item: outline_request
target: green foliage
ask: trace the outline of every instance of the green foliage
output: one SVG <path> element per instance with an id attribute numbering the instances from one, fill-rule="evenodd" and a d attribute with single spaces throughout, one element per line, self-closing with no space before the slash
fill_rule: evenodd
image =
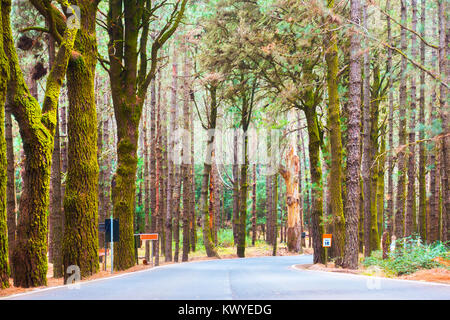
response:
<path id="1" fill-rule="evenodd" d="M 450 259 L 450 253 L 448 243 L 443 243 L 439 241 L 428 245 L 423 243 L 419 237 L 414 235 L 396 241 L 396 250 L 389 253 L 388 259 L 382 259 L 382 250 L 373 251 L 370 257 L 365 258 L 362 264 L 366 267 L 373 266 L 377 266 L 382 268 L 386 274 L 395 275 L 410 274 L 422 269 L 430 269 L 444 266 L 433 260 L 438 257 L 446 259 Z"/>

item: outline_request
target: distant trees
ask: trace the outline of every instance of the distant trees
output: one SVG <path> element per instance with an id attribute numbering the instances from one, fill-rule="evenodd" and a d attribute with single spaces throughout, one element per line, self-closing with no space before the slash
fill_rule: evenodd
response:
<path id="1" fill-rule="evenodd" d="M 134 249 L 133 224 L 135 189 L 135 179 L 137 167 L 137 146 L 139 134 L 138 128 L 142 112 L 142 107 L 147 95 L 147 90 L 156 73 L 158 64 L 158 52 L 165 43 L 175 32 L 183 16 L 186 6 L 187 0 L 181 0 L 174 3 L 168 18 L 159 26 L 150 46 L 150 57 L 147 53 L 147 45 L 149 45 L 150 27 L 151 18 L 160 10 L 162 5 L 154 5 L 148 0 L 140 0 L 134 6 L 127 5 L 121 0 L 110 0 L 107 22 L 109 38 L 109 61 L 102 61 L 110 75 L 111 90 L 117 126 L 118 141 L 117 145 L 118 167 L 112 181 L 112 193 L 114 216 L 120 220 L 120 240 L 114 253 L 117 261 L 116 266 L 118 270 L 124 270 L 134 265 Z"/>

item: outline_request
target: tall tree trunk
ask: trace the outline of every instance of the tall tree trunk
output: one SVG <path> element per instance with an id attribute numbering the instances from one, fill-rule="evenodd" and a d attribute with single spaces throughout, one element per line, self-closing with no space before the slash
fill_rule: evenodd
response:
<path id="1" fill-rule="evenodd" d="M 67 269 L 69 265 L 76 265 L 80 268 L 81 276 L 86 277 L 99 271 L 98 248 L 98 179 L 97 146 L 97 118 L 94 89 L 95 71 L 97 60 L 96 29 L 96 21 L 97 3 L 89 1 L 78 1 L 78 5 L 82 10 L 80 26 L 77 37 L 76 48 L 81 53 L 73 56 L 69 63 L 67 71 L 67 83 L 69 103 L 68 132 L 68 165 L 64 203 L 65 225 L 64 229 L 63 252 L 64 278 L 68 278 Z"/>
<path id="2" fill-rule="evenodd" d="M 363 126 L 363 141 L 362 166 L 361 171 L 363 182 L 363 194 L 364 216 L 364 254 L 366 257 L 370 255 L 370 232 L 371 210 L 371 185 L 370 174 L 371 162 L 370 123 L 370 58 L 368 49 L 365 48 L 363 66 L 364 70 L 363 79 L 363 118 L 362 122 Z M 363 23 L 364 29 L 367 29 L 368 21 L 367 13 L 368 5 L 366 0 L 363 6 L 362 13 L 363 11 Z M 366 41 L 366 46 L 367 48 L 367 39 Z"/>
<path id="3" fill-rule="evenodd" d="M 410 112 L 408 117 L 410 122 L 409 121 L 408 145 L 409 143 L 408 152 L 408 167 L 407 172 L 408 176 L 407 197 L 406 215 L 405 232 L 405 236 L 409 236 L 413 233 L 417 232 L 416 198 L 415 185 L 415 174 L 416 176 L 415 167 L 416 158 L 415 151 L 415 144 L 416 136 L 415 130 L 416 122 L 415 124 L 416 112 L 416 78 L 414 72 L 410 76 L 411 86 L 410 90 L 411 94 Z M 412 5 L 412 30 L 416 32 L 417 18 L 417 0 L 412 0 L 411 7 Z M 412 59 L 417 60 L 416 47 L 416 36 L 412 33 L 411 52 Z"/>
<path id="4" fill-rule="evenodd" d="M 234 141 L 233 146 L 234 146 L 233 151 L 233 164 L 232 168 L 233 180 L 233 209 L 232 222 L 233 234 L 234 244 L 237 245 L 238 241 L 238 233 L 239 205 L 239 179 L 238 144 L 238 130 L 236 129 L 232 131 L 234 135 L 233 137 Z"/>
<path id="5" fill-rule="evenodd" d="M 285 156 L 286 168 L 280 168 L 280 172 L 285 182 L 286 188 L 286 201 L 288 213 L 287 245 L 288 251 L 299 252 L 301 249 L 301 228 L 299 202 L 300 202 L 299 189 L 299 171 L 300 167 L 299 158 L 297 153 L 295 136 L 291 135 L 288 146 L 287 152 Z M 288 120 L 290 125 L 291 132 L 297 122 L 295 110 L 291 109 L 288 115 Z"/>
<path id="6" fill-rule="evenodd" d="M 256 187 L 257 183 L 256 168 L 256 164 L 253 164 L 253 175 L 252 194 L 252 246 L 255 246 L 256 238 L 256 224 L 257 220 L 256 211 Z"/>
<path id="7" fill-rule="evenodd" d="M 399 128 L 398 139 L 399 148 L 402 148 L 398 154 L 398 172 L 397 195 L 395 219 L 394 232 L 397 239 L 404 237 L 405 222 L 404 218 L 405 212 L 405 173 L 406 163 L 404 150 L 406 143 L 406 112 L 407 104 L 406 100 L 407 88 L 407 72 L 406 74 L 407 61 L 405 57 L 402 57 L 401 62 L 399 97 Z M 407 19 L 406 4 L 405 0 L 401 0 L 401 24 L 406 26 Z M 406 52 L 407 48 L 406 30 L 401 27 L 401 48 L 402 52 Z"/>
<path id="8" fill-rule="evenodd" d="M 35 287 L 47 284 L 47 212 L 49 201 L 48 197 L 51 162 L 51 155 L 53 151 L 55 126 L 57 122 L 56 115 L 57 106 L 61 85 L 65 75 L 68 61 L 71 56 L 76 33 L 75 29 L 67 29 L 62 40 L 55 63 L 48 76 L 46 86 L 44 102 L 42 108 L 31 95 L 22 75 L 14 45 L 10 23 L 11 1 L 2 1 L 2 15 L 4 50 L 9 61 L 10 82 L 8 84 L 8 104 L 15 106 L 11 110 L 18 123 L 26 156 L 24 165 L 25 171 L 23 178 L 23 189 L 20 202 L 20 213 L 17 228 L 17 236 L 12 259 L 14 267 L 14 285 L 22 287 Z M 1 229 L 0 234 L 4 234 Z M 2 194 L 6 194 L 3 190 Z"/>
<path id="9" fill-rule="evenodd" d="M 214 150 L 214 134 L 210 131 L 214 130 L 208 130 L 208 136 L 205 161 L 203 166 L 202 183 L 201 190 L 200 207 L 202 218 L 203 240 L 205 247 L 206 253 L 208 257 L 219 257 L 211 235 L 209 216 L 208 193 L 208 188 L 210 183 L 210 179 L 212 164 L 212 157 Z M 216 93 L 217 87 L 212 85 L 209 89 L 211 99 L 209 121 L 209 129 L 216 129 L 217 106 Z"/>
<path id="10" fill-rule="evenodd" d="M 350 42 L 350 60 L 349 83 L 349 92 L 347 142 L 347 152 L 346 187 L 347 191 L 345 207 L 345 221 L 346 225 L 344 257 L 343 265 L 345 268 L 356 269 L 358 265 L 358 229 L 360 209 L 360 154 L 360 144 L 361 95 L 361 75 L 360 56 L 359 52 L 361 48 L 360 43 L 360 36 L 356 30 L 352 30 Z M 351 0 L 351 19 L 355 24 L 360 24 L 360 0 Z"/>
<path id="11" fill-rule="evenodd" d="M 441 167 L 442 191 L 443 207 L 442 214 L 446 217 L 445 219 L 447 222 L 450 215 L 450 187 L 448 183 L 448 179 L 450 175 L 450 134 L 449 101 L 449 97 L 448 90 L 441 80 L 440 87 L 440 97 L 439 102 L 441 119 L 443 127 L 444 136 L 441 143 L 442 163 Z M 448 2 L 442 0 L 438 0 L 439 30 L 439 72 L 442 79 L 450 80 L 448 61 L 448 42 L 450 37 L 450 33 L 448 29 Z M 442 230 L 445 234 L 444 238 L 448 240 L 449 234 L 449 230 Z"/>
<path id="12" fill-rule="evenodd" d="M 150 209 L 151 219 L 150 232 L 155 233 L 158 229 L 158 224 L 160 212 L 157 206 L 157 202 L 159 189 L 159 184 L 157 168 L 157 158 L 158 154 L 157 145 L 159 131 L 156 130 L 157 121 L 156 120 L 157 115 L 156 96 L 156 82 L 154 78 L 150 85 L 150 92 L 151 90 L 150 99 L 150 145 L 149 149 L 150 154 L 149 165 L 150 176 L 149 187 Z M 153 254 L 157 254 L 160 249 L 156 247 L 154 242 L 152 242 L 153 248 Z"/>
<path id="13" fill-rule="evenodd" d="M 161 87 L 161 82 L 162 81 L 158 80 L 158 91 L 162 92 L 162 97 L 161 102 L 158 98 L 158 105 L 159 111 L 158 113 L 160 118 L 158 127 L 160 132 L 160 140 L 158 144 L 160 160 L 160 181 L 159 185 L 160 189 L 159 202 L 160 221 L 158 224 L 160 228 L 160 233 L 161 254 L 165 255 L 165 237 L 167 236 L 165 230 L 165 225 L 167 206 L 167 189 L 168 171 L 167 167 L 168 163 L 167 158 L 167 110 L 165 94 Z"/>
<path id="14" fill-rule="evenodd" d="M 310 171 L 312 190 L 311 217 L 313 245 L 314 252 L 313 261 L 315 263 L 323 263 L 325 260 L 325 252 L 322 247 L 322 237 L 324 228 L 323 223 L 323 206 L 322 171 L 320 157 L 321 136 L 320 135 L 317 116 L 315 108 L 311 106 L 304 109 L 307 122 L 309 141 L 309 155 Z"/>
<path id="15" fill-rule="evenodd" d="M 10 270 L 9 266 L 10 256 L 8 249 L 9 244 L 12 240 L 7 241 L 10 236 L 14 242 L 14 237 L 10 233 L 8 227 L 15 227 L 15 207 L 14 210 L 14 226 L 12 223 L 11 214 L 8 206 L 8 217 L 7 214 L 7 184 L 9 184 L 9 165 L 7 169 L 7 160 L 14 160 L 14 155 L 7 157 L 7 147 L 5 137 L 5 106 L 7 95 L 7 89 L 9 77 L 8 64 L 8 59 L 5 53 L 4 48 L 3 32 L 7 31 L 3 24 L 10 21 L 4 21 L 5 13 L 9 16 L 9 12 L 4 12 L 5 8 L 2 2 L 0 9 L 0 29 L 1 33 L 0 40 L 0 290 L 9 287 L 9 282 Z M 11 130 L 11 114 L 7 111 L 8 122 L 7 123 L 6 134 L 10 136 Z M 10 138 L 12 141 L 12 134 Z"/>
<path id="16" fill-rule="evenodd" d="M 376 161 L 379 155 L 378 136 L 380 130 L 378 124 L 380 110 L 379 108 L 382 97 L 381 96 L 381 92 L 380 69 L 378 61 L 376 61 L 373 70 L 373 81 L 370 106 L 370 132 L 369 143 L 370 161 L 369 159 L 370 167 L 370 227 L 369 240 L 370 246 L 366 250 L 369 256 L 373 250 L 378 250 L 380 246 L 379 238 L 377 210 L 377 197 L 378 175 L 378 161 Z"/>
<path id="17" fill-rule="evenodd" d="M 392 85 L 393 82 L 391 73 L 392 71 L 392 49 L 388 48 L 387 67 L 385 71 L 389 73 L 388 84 L 389 91 L 388 98 L 389 109 L 388 114 L 388 123 L 389 129 L 388 138 L 389 142 L 388 159 L 388 177 L 387 202 L 386 214 L 387 222 L 387 226 L 385 231 L 383 234 L 383 259 L 387 258 L 393 232 L 394 197 L 393 174 L 394 163 L 393 158 L 393 151 L 394 147 L 393 140 L 393 113 L 394 105 Z M 388 42 L 391 43 L 391 18 L 387 16 L 387 32 Z M 389 12 L 390 8 L 390 0 L 386 0 L 386 12 Z"/>
<path id="18" fill-rule="evenodd" d="M 439 216 L 439 203 L 436 199 L 435 189 L 439 185 L 439 181 L 437 178 L 437 165 L 436 156 L 439 152 L 438 143 L 435 141 L 431 141 L 432 147 L 430 152 L 429 163 L 430 168 L 429 185 L 430 194 L 429 203 L 429 214 L 427 224 L 426 241 L 430 243 L 438 239 L 437 227 Z M 437 85 L 433 84 L 431 93 L 430 106 L 430 113 L 429 117 L 431 126 L 434 126 L 438 120 L 438 112 L 436 106 L 436 97 Z M 432 55 L 431 62 L 433 71 L 436 71 L 437 50 L 432 49 Z M 432 34 L 437 35 L 436 24 L 437 26 L 437 20 L 435 15 L 433 15 L 433 23 Z"/>
<path id="19" fill-rule="evenodd" d="M 190 69 L 189 67 L 186 35 L 183 39 L 182 50 L 183 48 L 183 126 L 184 132 L 182 138 L 183 145 L 182 156 L 183 161 L 181 167 L 183 190 L 182 196 L 183 200 L 182 221 L 183 219 L 183 240 L 182 261 L 188 261 L 188 256 L 190 249 L 190 224 L 192 223 L 191 219 L 191 201 L 190 197 L 195 196 L 191 192 L 192 188 L 190 178 L 190 168 L 192 164 L 190 156 L 191 149 L 190 144 L 191 140 L 190 133 L 192 129 L 190 126 L 190 94 L 189 75 Z"/>
<path id="20" fill-rule="evenodd" d="M 248 147 L 248 128 L 251 115 L 251 105 L 252 101 L 249 101 L 245 93 L 242 98 L 241 117 L 241 126 L 243 130 L 242 143 L 242 157 L 243 163 L 240 169 L 240 185 L 239 190 L 240 194 L 239 201 L 239 224 L 237 250 L 237 256 L 242 258 L 245 257 L 246 239 L 247 206 L 248 190 L 248 170 L 249 166 Z"/>
<path id="21" fill-rule="evenodd" d="M 328 110 L 328 124 L 330 131 L 331 164 L 329 177 L 330 181 L 331 210 L 333 215 L 334 235 L 333 243 L 335 244 L 336 265 L 341 266 L 343 263 L 345 240 L 345 221 L 343 209 L 342 192 L 342 144 L 340 118 L 340 105 L 338 89 L 338 78 L 339 66 L 338 55 L 337 36 L 336 32 L 332 30 L 327 33 L 325 43 L 325 57 L 327 65 Z M 334 9 L 334 0 L 328 1 L 328 7 Z M 334 28 L 333 23 L 329 27 Z"/>
<path id="22" fill-rule="evenodd" d="M 57 121 L 55 132 L 54 148 L 52 158 L 51 183 L 53 191 L 52 194 L 52 210 L 50 214 L 51 242 L 52 246 L 53 278 L 59 278 L 63 276 L 63 260 L 62 243 L 64 231 L 64 217 L 62 209 L 62 199 L 63 201 L 61 190 L 61 157 L 59 126 L 59 121 Z"/>
<path id="23" fill-rule="evenodd" d="M 12 263 L 12 256 L 16 235 L 16 225 L 17 213 L 16 196 L 15 173 L 15 161 L 13 139 L 13 128 L 11 111 L 9 110 L 9 106 L 6 106 L 5 111 L 5 136 L 6 146 L 7 168 L 7 179 L 6 194 L 7 216 L 8 243 L 9 259 L 9 265 L 12 277 L 14 272 L 14 267 Z"/>
<path id="24" fill-rule="evenodd" d="M 278 174 L 276 174 L 275 173 L 273 183 L 274 181 L 273 187 L 274 193 L 273 197 L 274 209 L 275 215 L 274 213 L 275 218 L 273 221 L 273 237 L 272 248 L 273 246 L 272 256 L 276 256 L 277 254 L 277 230 L 278 228 L 277 223 L 277 219 L 278 213 L 277 215 L 278 209 L 277 211 L 278 205 Z"/>
<path id="25" fill-rule="evenodd" d="M 191 129 L 190 133 L 191 145 L 190 143 L 191 148 L 190 153 L 191 159 L 189 169 L 189 182 L 191 186 L 190 194 L 190 206 L 191 214 L 190 221 L 191 219 L 190 236 L 190 243 L 191 249 L 194 253 L 196 248 L 197 234 L 197 221 L 195 209 L 195 172 L 194 149 L 194 134 L 195 130 L 194 123 L 194 114 L 193 109 L 194 108 L 190 107 L 190 125 Z M 191 89 L 188 90 L 191 92 Z"/>
<path id="26" fill-rule="evenodd" d="M 425 143 L 421 142 L 419 146 L 419 174 L 418 178 L 419 184 L 419 200 L 418 223 L 418 231 L 422 240 L 426 240 L 426 209 L 427 205 L 426 192 L 426 168 L 427 156 L 425 152 Z M 419 123 L 425 126 L 425 72 L 421 70 L 420 77 L 420 89 L 419 112 Z M 421 20 L 420 33 L 422 37 L 425 37 L 426 5 L 425 0 L 421 0 Z M 421 40 L 420 49 L 420 63 L 425 66 L 425 43 Z M 425 130 L 421 129 L 419 132 L 419 140 L 425 140 Z"/>
<path id="27" fill-rule="evenodd" d="M 127 5 L 121 0 L 110 0 L 107 22 L 109 37 L 109 72 L 113 102 L 116 117 L 118 141 L 117 148 L 118 159 L 116 172 L 112 185 L 112 194 L 114 210 L 114 216 L 120 220 L 120 239 L 114 252 L 117 270 L 123 270 L 133 266 L 135 262 L 134 253 L 133 218 L 137 162 L 138 127 L 142 113 L 143 106 L 151 80 L 155 77 L 159 60 L 158 55 L 159 51 L 165 43 L 175 32 L 184 14 L 187 0 L 180 1 L 172 9 L 171 16 L 156 33 L 154 40 L 151 45 L 151 57 L 147 56 L 151 16 L 154 13 L 151 0 L 138 0 L 135 5 Z M 166 259 L 171 260 L 171 253 L 166 251 Z M 166 235 L 166 242 L 172 239 L 171 235 Z"/>
<path id="28" fill-rule="evenodd" d="M 172 154 L 173 172 L 173 201 L 172 205 L 173 219 L 173 239 L 175 243 L 175 248 L 173 256 L 174 262 L 178 262 L 179 258 L 179 237 L 180 233 L 179 231 L 180 227 L 179 223 L 180 217 L 180 209 L 181 181 L 179 155 L 175 150 L 175 137 L 179 138 L 179 136 L 174 133 L 179 129 L 177 96 L 178 92 L 178 57 L 177 50 L 179 49 L 174 46 L 172 68 L 172 100 L 171 104 L 172 108 L 171 112 L 172 116 L 171 122 L 171 135 L 174 148 L 170 149 Z"/>

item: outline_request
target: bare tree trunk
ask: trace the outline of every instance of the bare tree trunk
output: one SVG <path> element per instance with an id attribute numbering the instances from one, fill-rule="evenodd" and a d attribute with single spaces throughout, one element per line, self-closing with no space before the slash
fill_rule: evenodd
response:
<path id="1" fill-rule="evenodd" d="M 448 90 L 441 81 L 440 86 L 440 97 L 439 101 L 441 118 L 444 136 L 441 143 L 442 160 L 441 169 L 443 209 L 441 214 L 446 217 L 445 220 L 448 220 L 450 213 L 450 195 L 448 179 L 450 175 L 450 131 L 449 104 L 448 106 L 449 98 Z M 439 32 L 439 72 L 442 78 L 448 80 L 450 76 L 448 68 L 448 43 L 450 35 L 448 28 L 448 2 L 443 0 L 438 0 Z M 448 239 L 449 233 L 449 229 L 443 231 L 446 235 L 442 238 Z"/>
<path id="2" fill-rule="evenodd" d="M 419 147 L 419 201 L 418 224 L 418 231 L 423 241 L 426 239 L 426 208 L 427 204 L 426 193 L 426 168 L 427 156 L 425 152 L 425 144 L 421 143 Z M 419 123 L 425 125 L 425 72 L 421 70 L 420 77 L 420 89 L 419 112 Z M 421 0 L 421 36 L 425 38 L 426 5 L 425 0 Z M 420 63 L 425 66 L 425 43 L 421 40 L 420 49 Z M 425 140 L 425 130 L 421 129 L 419 132 L 419 140 Z"/>
<path id="3" fill-rule="evenodd" d="M 394 232 L 397 239 L 404 237 L 405 221 L 404 217 L 405 213 L 405 167 L 406 169 L 405 153 L 402 149 L 398 154 L 398 171 L 399 173 L 397 187 L 397 195 L 395 219 Z M 405 148 L 406 142 L 406 112 L 407 104 L 406 100 L 407 88 L 407 75 L 406 71 L 407 65 L 407 61 L 405 57 L 402 57 L 401 62 L 399 98 L 399 134 L 398 132 L 399 139 L 398 143 L 400 148 Z M 406 4 L 404 0 L 401 0 L 401 24 L 406 26 L 407 19 Z M 401 32 L 401 48 L 402 52 L 406 52 L 407 48 L 406 30 L 402 27 Z"/>
<path id="4" fill-rule="evenodd" d="M 190 70 L 189 67 L 187 46 L 186 37 L 183 37 L 183 83 L 183 128 L 185 132 L 182 137 L 183 146 L 182 153 L 182 158 L 183 160 L 181 169 L 183 182 L 183 195 L 182 193 L 183 203 L 182 217 L 183 223 L 183 238 L 182 261 L 188 261 L 188 257 L 190 246 L 190 236 L 191 210 L 190 201 L 191 193 L 192 188 L 190 178 L 190 167 L 192 163 L 186 159 L 190 159 L 190 154 L 191 150 L 190 145 L 191 140 L 190 137 L 190 119 L 190 87 L 189 83 L 190 79 L 188 79 Z M 187 136 L 188 132 L 189 136 Z"/>
<path id="5" fill-rule="evenodd" d="M 416 122 L 415 124 L 416 112 L 416 78 L 413 72 L 410 76 L 411 86 L 410 90 L 411 94 L 411 100 L 409 112 L 409 127 L 408 142 L 409 146 L 408 151 L 408 167 L 407 172 L 408 176 L 407 197 L 406 215 L 405 232 L 405 236 L 410 236 L 412 233 L 417 231 L 416 210 L 415 174 L 415 144 L 416 136 L 415 130 Z M 417 18 L 417 0 L 412 0 L 411 7 L 412 5 L 412 30 L 416 32 Z M 412 33 L 411 54 L 413 59 L 417 60 L 416 45 L 416 36 Z"/>
<path id="6" fill-rule="evenodd" d="M 238 152 L 238 137 L 237 130 L 234 130 L 234 136 L 233 163 L 232 169 L 233 177 L 233 211 L 232 222 L 233 234 L 234 244 L 237 245 L 238 239 L 238 230 L 239 208 L 239 175 Z"/>
<path id="7" fill-rule="evenodd" d="M 149 199 L 149 208 L 151 216 L 150 232 L 154 233 L 157 232 L 158 228 L 157 226 L 158 222 L 159 211 L 157 207 L 157 203 L 159 188 L 159 182 L 157 178 L 157 140 L 158 140 L 156 126 L 156 112 L 157 114 L 156 105 L 156 80 L 152 79 L 150 86 L 150 138 L 150 146 L 148 152 L 150 153 L 149 158 L 149 165 L 148 163 L 150 174 L 148 183 Z M 155 242 L 152 241 L 153 251 L 153 255 L 159 254 L 159 248 L 156 247 Z M 147 210 L 146 212 L 147 216 L 149 213 Z"/>
<path id="8" fill-rule="evenodd" d="M 346 187 L 347 191 L 345 207 L 346 235 L 343 266 L 346 268 L 355 269 L 358 267 L 358 229 L 360 209 L 360 181 L 359 177 L 360 169 L 360 134 L 361 96 L 361 71 L 359 50 L 361 50 L 360 43 L 360 37 L 358 33 L 354 31 L 351 33 L 350 46 L 350 62 L 349 85 L 348 123 L 347 144 L 347 158 Z M 360 24 L 360 0 L 351 0 L 351 20 L 355 23 Z"/>
<path id="9" fill-rule="evenodd" d="M 392 86 L 393 81 L 391 73 L 392 71 L 392 51 L 389 47 L 388 51 L 387 70 L 385 71 L 389 73 L 388 85 L 389 89 L 388 101 L 389 107 L 388 121 L 389 129 L 388 138 L 389 142 L 388 161 L 388 179 L 387 202 L 386 216 L 387 218 L 387 225 L 386 232 L 383 233 L 383 259 L 387 258 L 393 232 L 393 224 L 394 202 L 393 170 L 394 163 L 393 158 L 393 150 L 394 146 L 393 141 L 393 108 L 394 102 Z M 391 25 L 390 18 L 388 16 L 387 21 L 388 44 L 391 42 Z M 386 11 L 390 11 L 390 0 L 386 0 Z"/>
<path id="10" fill-rule="evenodd" d="M 430 191 L 429 206 L 429 214 L 427 224 L 426 241 L 430 243 L 437 240 L 438 236 L 436 227 L 438 223 L 439 215 L 439 202 L 439 198 L 436 199 L 435 191 L 437 186 L 439 185 L 436 156 L 439 151 L 439 143 L 432 141 L 432 148 L 429 159 L 430 172 L 429 187 Z M 433 125 L 438 119 L 438 111 L 436 107 L 436 94 L 437 88 L 436 84 L 433 84 L 431 93 L 430 108 L 430 124 Z M 437 50 L 432 49 L 432 55 L 431 62 L 433 71 L 436 71 Z M 435 15 L 433 15 L 433 23 L 432 34 L 437 35 L 436 25 L 437 27 L 437 20 Z"/>
<path id="11" fill-rule="evenodd" d="M 256 238 L 256 222 L 257 218 L 256 213 L 256 186 L 257 182 L 256 169 L 256 164 L 253 164 L 253 175 L 252 194 L 252 246 L 255 246 Z"/>

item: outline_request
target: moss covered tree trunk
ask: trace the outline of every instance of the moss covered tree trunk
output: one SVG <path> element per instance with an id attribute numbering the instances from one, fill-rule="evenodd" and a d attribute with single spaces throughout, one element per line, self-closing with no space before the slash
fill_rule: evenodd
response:
<path id="1" fill-rule="evenodd" d="M 370 181 L 369 179 L 370 187 L 370 211 L 369 234 L 368 233 L 369 241 L 369 247 L 366 248 L 366 254 L 369 256 L 373 250 L 379 250 L 379 238 L 377 210 L 378 163 L 377 159 L 379 147 L 378 148 L 379 125 L 378 127 L 380 99 L 382 99 L 381 95 L 380 70 L 379 65 L 377 61 L 375 61 L 373 72 L 373 82 L 371 90 L 370 103 L 370 120 L 369 143 L 369 160 L 370 168 L 369 166 Z"/>
<path id="2" fill-rule="evenodd" d="M 308 107 L 304 109 L 306 118 L 309 138 L 309 149 L 310 171 L 312 190 L 311 217 L 313 244 L 314 253 L 313 262 L 316 263 L 324 263 L 325 259 L 325 252 L 322 247 L 322 237 L 324 228 L 323 221 L 323 204 L 322 169 L 320 157 L 321 138 L 316 111 L 314 107 Z"/>
<path id="3" fill-rule="evenodd" d="M 137 158 L 138 128 L 142 112 L 142 107 L 147 95 L 147 90 L 157 71 L 158 60 L 158 52 L 165 43 L 175 32 L 184 14 L 187 0 L 178 1 L 171 9 L 170 17 L 155 33 L 152 43 L 148 44 L 151 17 L 160 6 L 152 7 L 151 0 L 138 0 L 134 5 L 130 5 L 124 0 L 110 0 L 107 22 L 109 37 L 108 53 L 109 57 L 109 72 L 114 109 L 116 118 L 118 139 L 117 146 L 118 159 L 116 172 L 112 184 L 112 197 L 114 217 L 119 218 L 120 228 L 120 239 L 114 252 L 117 270 L 123 270 L 131 267 L 135 264 L 134 254 L 133 217 L 134 213 L 135 185 L 137 165 Z M 149 50 L 150 57 L 146 55 Z M 166 260 L 168 256 L 166 252 Z"/>
<path id="4" fill-rule="evenodd" d="M 77 1 L 81 11 L 80 26 L 76 41 L 77 54 L 73 55 L 69 62 L 67 73 L 67 83 L 69 104 L 67 129 L 68 143 L 68 163 L 64 203 L 65 225 L 64 229 L 63 252 L 64 278 L 68 278 L 67 269 L 69 265 L 77 265 L 80 269 L 81 277 L 87 277 L 99 271 L 98 247 L 98 175 L 99 169 L 97 159 L 97 115 L 94 90 L 95 68 L 97 61 L 96 28 L 96 22 L 97 2 L 85 1 Z"/>
<path id="5" fill-rule="evenodd" d="M 247 130 L 245 128 L 244 131 L 242 149 L 243 163 L 240 170 L 240 188 L 239 207 L 240 205 L 239 214 L 239 229 L 238 233 L 237 254 L 238 257 L 245 257 L 246 239 L 246 232 L 247 210 L 248 184 L 248 169 L 249 165 L 248 152 L 248 135 L 246 134 Z M 248 116 L 247 115 L 244 107 L 243 109 L 243 118 Z"/>
<path id="6" fill-rule="evenodd" d="M 15 266 L 14 279 L 15 286 L 26 287 L 32 287 L 46 285 L 47 263 L 47 213 L 49 201 L 48 195 L 50 175 L 51 159 L 54 141 L 53 137 L 57 121 L 56 112 L 60 90 L 66 72 L 68 60 L 71 56 L 77 29 L 66 29 L 61 41 L 55 63 L 51 70 L 47 80 L 44 101 L 42 109 L 30 93 L 22 75 L 14 45 L 10 24 L 11 1 L 5 0 L 2 5 L 3 38 L 6 56 L 8 57 L 10 70 L 10 80 L 8 84 L 8 103 L 15 106 L 12 110 L 14 117 L 18 121 L 25 154 L 25 172 L 23 176 L 23 190 L 20 203 L 20 212 L 17 229 L 17 239 L 12 258 Z"/>
<path id="7" fill-rule="evenodd" d="M 217 109 L 216 91 L 217 87 L 212 84 L 209 88 L 211 101 L 210 108 L 210 114 L 209 116 L 207 144 L 205 161 L 203 167 L 201 191 L 200 206 L 202 221 L 203 237 L 206 253 L 208 257 L 219 257 L 211 235 L 209 212 L 209 200 L 208 194 L 212 165 L 212 157 L 214 150 L 214 131 L 216 127 Z"/>
<path id="8" fill-rule="evenodd" d="M 3 39 L 3 32 L 5 32 L 3 25 L 3 3 L 0 8 L 0 29 L 1 33 L 0 44 L 0 290 L 9 287 L 9 278 L 10 274 L 9 263 L 8 237 L 7 218 L 7 199 L 6 195 L 8 175 L 7 174 L 7 155 L 5 135 L 5 105 L 7 94 L 7 87 L 9 75 L 8 64 L 8 60 L 4 50 Z"/>
<path id="9" fill-rule="evenodd" d="M 345 240 L 345 221 L 343 209 L 342 192 L 342 144 L 340 118 L 340 105 L 338 89 L 338 79 L 339 65 L 338 56 L 337 35 L 335 31 L 329 31 L 326 36 L 325 45 L 325 57 L 327 65 L 328 110 L 328 126 L 330 130 L 331 168 L 330 169 L 330 190 L 331 210 L 333 218 L 334 231 L 333 240 L 335 247 L 336 265 L 342 265 L 343 263 Z M 328 1 L 328 7 L 333 9 L 334 5 L 334 0 Z M 333 28 L 335 27 L 331 22 L 330 27 Z"/>

